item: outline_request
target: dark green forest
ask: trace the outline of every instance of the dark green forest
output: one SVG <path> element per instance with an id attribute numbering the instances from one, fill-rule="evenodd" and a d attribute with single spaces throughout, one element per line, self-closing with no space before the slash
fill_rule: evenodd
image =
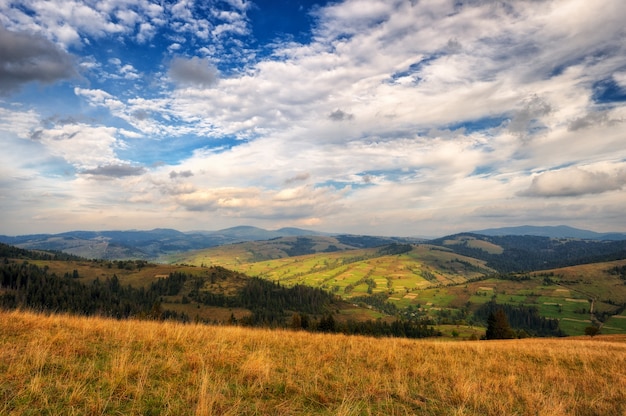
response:
<path id="1" fill-rule="evenodd" d="M 475 234 L 461 234 L 430 241 L 429 244 L 444 246 L 461 255 L 483 260 L 487 262 L 487 266 L 501 273 L 515 273 L 550 269 L 589 263 L 611 261 L 626 258 L 626 240 L 614 241 L 583 240 L 575 239 L 559 239 L 535 236 L 486 236 Z M 465 236 L 490 242 L 503 248 L 503 254 L 493 254 L 479 248 L 469 246 L 467 241 L 452 245 L 445 245 L 444 242 L 454 237 L 465 237 Z"/>
<path id="2" fill-rule="evenodd" d="M 537 308 L 532 306 L 515 305 L 507 304 L 499 304 L 494 301 L 490 301 L 480 306 L 474 313 L 474 318 L 488 327 L 490 316 L 495 315 L 497 311 L 502 311 L 508 319 L 510 326 L 520 334 L 524 333 L 527 336 L 535 336 L 539 337 L 550 336 L 567 336 L 559 327 L 559 321 L 556 319 L 551 319 L 540 316 Z"/>
<path id="3" fill-rule="evenodd" d="M 47 250 L 43 251 L 35 250 L 26 250 L 8 244 L 0 243 L 0 258 L 24 259 L 37 260 L 58 260 L 62 261 L 81 260 L 85 260 L 79 257 L 59 251 Z"/>
<path id="4" fill-rule="evenodd" d="M 88 284 L 78 281 L 76 273 L 65 273 L 63 277 L 49 272 L 46 267 L 42 268 L 27 261 L 17 262 L 4 259 L 0 267 L 0 307 L 11 309 L 19 308 L 45 312 L 63 312 L 81 315 L 98 315 L 120 319 L 133 317 L 159 319 L 176 319 L 187 322 L 188 317 L 169 311 L 162 311 L 160 305 L 160 297 L 168 293 L 169 283 L 163 283 L 164 278 L 154 283 L 147 289 L 121 285 L 117 276 L 103 280 L 97 279 Z"/>

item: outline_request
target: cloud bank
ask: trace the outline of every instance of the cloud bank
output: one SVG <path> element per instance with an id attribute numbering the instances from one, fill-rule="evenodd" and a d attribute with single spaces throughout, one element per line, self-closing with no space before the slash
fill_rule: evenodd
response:
<path id="1" fill-rule="evenodd" d="M 8 220 L 4 233 L 50 230 L 170 226 L 181 229 L 215 229 L 244 224 L 266 227 L 303 226 L 339 232 L 436 236 L 465 230 L 524 224 L 569 225 L 601 231 L 624 231 L 626 152 L 623 133 L 626 117 L 626 33 L 623 28 L 626 3 L 615 0 L 472 1 L 434 0 L 410 1 L 351 0 L 324 2 L 276 17 L 302 23 L 293 34 L 274 32 L 260 21 L 263 4 L 249 1 L 199 2 L 184 0 L 163 3 L 144 0 L 104 1 L 27 0 L 19 6 L 0 2 L 0 52 L 4 58 L 0 73 L 0 135 L 13 156 L 2 155 L 2 196 Z M 41 195 L 58 195 L 49 204 Z"/>

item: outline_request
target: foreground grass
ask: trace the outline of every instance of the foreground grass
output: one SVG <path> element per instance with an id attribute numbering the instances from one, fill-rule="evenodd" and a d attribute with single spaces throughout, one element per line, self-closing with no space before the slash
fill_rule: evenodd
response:
<path id="1" fill-rule="evenodd" d="M 170 414 L 225 415 L 266 414 L 287 415 L 310 414 L 355 415 L 381 414 L 486 415 L 538 414 L 545 415 L 616 415 L 626 413 L 626 336 L 579 339 L 539 339 L 446 343 L 430 340 L 379 339 L 233 327 L 221 327 L 39 315 L 25 312 L 0 312 L 0 414 Z"/>

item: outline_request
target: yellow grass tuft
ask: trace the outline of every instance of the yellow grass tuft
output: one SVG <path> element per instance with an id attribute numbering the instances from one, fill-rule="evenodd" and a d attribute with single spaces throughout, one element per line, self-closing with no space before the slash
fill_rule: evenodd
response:
<path id="1" fill-rule="evenodd" d="M 0 313 L 0 415 L 44 414 L 67 415 L 79 414 L 252 415 L 303 415 L 307 414 L 348 415 L 397 415 L 414 414 L 437 415 L 617 415 L 626 413 L 626 336 L 604 336 L 585 338 L 444 342 L 433 340 L 384 339 L 299 332 L 137 321 L 116 321 L 107 319 L 46 315 L 15 311 Z"/>

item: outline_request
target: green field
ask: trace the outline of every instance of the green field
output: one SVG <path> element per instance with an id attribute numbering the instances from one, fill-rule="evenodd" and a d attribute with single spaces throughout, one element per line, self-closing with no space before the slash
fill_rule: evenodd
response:
<path id="1" fill-rule="evenodd" d="M 204 265 L 216 264 L 239 271 L 251 276 L 258 276 L 288 285 L 303 284 L 322 288 L 347 300 L 356 297 L 380 294 L 403 311 L 410 307 L 439 322 L 461 310 L 471 312 L 491 300 L 502 303 L 537 307 L 540 315 L 547 318 L 559 319 L 561 328 L 570 335 L 582 335 L 587 326 L 601 324 L 590 313 L 593 304 L 593 312 L 605 313 L 602 333 L 626 333 L 626 318 L 612 317 L 626 301 L 626 284 L 616 276 L 608 273 L 609 268 L 626 264 L 626 260 L 606 263 L 591 264 L 532 273 L 524 275 L 498 276 L 481 261 L 459 255 L 447 249 L 423 244 L 413 245 L 412 250 L 403 254 L 381 255 L 378 249 L 345 250 L 291 257 L 261 243 L 246 244 L 219 247 L 189 254 L 176 260 L 187 264 Z M 483 250 L 498 251 L 498 246 L 485 246 L 485 242 L 471 240 L 467 243 Z M 277 258 L 256 260 L 270 254 Z"/>
<path id="2" fill-rule="evenodd" d="M 448 250 L 426 245 L 416 245 L 410 252 L 397 255 L 381 255 L 378 249 L 347 250 L 328 253 L 319 253 L 294 257 L 282 257 L 273 259 L 258 261 L 261 244 L 240 244 L 209 249 L 173 258 L 174 262 L 197 265 L 219 265 L 236 270 L 251 276 L 257 276 L 280 282 L 287 285 L 305 284 L 326 289 L 348 298 L 358 295 L 367 294 L 369 286 L 372 292 L 386 292 L 395 297 L 433 286 L 454 284 L 477 278 L 494 271 L 486 267 L 482 261 L 458 255 Z M 368 279 L 374 281 L 368 285 L 363 281 Z M 262 251 L 267 254 L 267 248 Z"/>
<path id="3" fill-rule="evenodd" d="M 626 303 L 626 283 L 617 275 L 609 273 L 610 268 L 626 265 L 626 260 L 576 266 L 517 275 L 498 275 L 481 261 L 456 254 L 449 250 L 423 244 L 410 246 L 410 251 L 399 254 L 387 254 L 379 248 L 344 250 L 289 257 L 281 241 L 236 244 L 180 255 L 172 259 L 178 264 L 144 264 L 140 262 L 80 261 L 31 261 L 57 275 L 76 272 L 83 283 L 97 279 L 106 280 L 115 274 L 123 285 L 144 286 L 177 270 L 197 276 L 208 276 L 211 266 L 219 265 L 252 276 L 257 276 L 288 286 L 299 284 L 322 288 L 349 303 L 335 311 L 338 320 L 394 319 L 382 312 L 381 302 L 393 304 L 404 317 L 427 317 L 437 325 L 473 325 L 472 313 L 491 300 L 503 304 L 534 307 L 542 317 L 560 320 L 560 328 L 570 335 L 582 335 L 589 325 L 601 326 L 602 334 L 626 334 L 626 317 L 623 307 Z M 248 310 L 211 308 L 183 301 L 182 295 L 162 297 L 163 307 L 193 317 L 225 322 L 233 315 L 236 320 L 247 315 Z M 227 293 L 237 290 L 237 282 L 224 282 L 210 290 Z"/>

